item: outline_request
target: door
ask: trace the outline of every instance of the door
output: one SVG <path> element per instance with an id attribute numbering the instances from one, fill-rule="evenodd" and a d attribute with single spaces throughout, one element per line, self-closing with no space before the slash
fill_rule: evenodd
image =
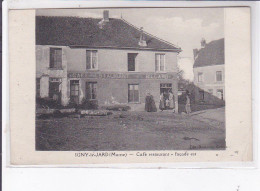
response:
<path id="1" fill-rule="evenodd" d="M 60 102 L 61 98 L 61 89 L 60 87 L 61 83 L 61 79 L 57 78 L 50 78 L 49 85 L 49 98 L 50 98 L 57 102 Z"/>
<path id="2" fill-rule="evenodd" d="M 70 101 L 75 104 L 79 104 L 79 80 L 71 80 L 70 83 Z"/>
<path id="3" fill-rule="evenodd" d="M 160 94 L 164 93 L 163 94 L 163 100 L 164 98 L 163 102 L 164 100 L 165 109 L 171 109 L 173 104 L 174 103 L 170 103 L 170 99 L 169 95 L 171 91 L 172 93 L 172 84 L 170 83 L 162 83 L 164 84 L 160 84 Z M 172 99 L 171 101 L 173 101 Z"/>

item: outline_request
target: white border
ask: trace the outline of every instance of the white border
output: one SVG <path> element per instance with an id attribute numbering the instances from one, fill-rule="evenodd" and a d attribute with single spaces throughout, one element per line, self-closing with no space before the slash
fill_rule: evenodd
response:
<path id="1" fill-rule="evenodd" d="M 3 4 L 3 83 L 3 109 L 2 107 L 3 119 L 2 127 L 3 138 L 2 142 L 3 148 L 3 165 L 11 167 L 94 167 L 127 168 L 191 168 L 195 169 L 200 168 L 253 168 L 257 167 L 258 157 L 257 140 L 259 140 L 259 129 L 257 128 L 259 125 L 259 89 L 258 82 L 260 81 L 259 68 L 258 64 L 259 60 L 259 3 L 255 2 L 165 2 L 166 3 L 158 2 L 114 2 L 116 1 L 108 2 L 109 1 L 86 2 L 58 1 L 43 1 L 33 2 L 22 0 L 18 2 L 12 1 L 5 1 Z M 152 164 L 154 163 L 142 164 L 98 164 L 76 165 L 16 165 L 14 166 L 10 165 L 10 133 L 8 128 L 9 124 L 9 81 L 8 49 L 7 41 L 8 37 L 8 9 L 24 9 L 47 8 L 82 8 L 115 7 L 123 7 L 127 6 L 136 7 L 165 7 L 167 3 L 167 7 L 190 7 L 235 6 L 247 6 L 251 7 L 252 28 L 251 32 L 252 40 L 252 78 L 253 96 L 252 100 L 253 110 L 253 152 L 254 153 L 253 162 L 222 162 L 218 163 L 214 162 L 208 163 L 205 162 L 201 163 L 160 163 Z"/>

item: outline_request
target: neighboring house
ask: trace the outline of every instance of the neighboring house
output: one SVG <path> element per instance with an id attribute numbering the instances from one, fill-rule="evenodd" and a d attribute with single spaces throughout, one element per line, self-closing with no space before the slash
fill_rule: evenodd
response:
<path id="1" fill-rule="evenodd" d="M 60 100 L 62 105 L 67 105 L 70 101 L 79 104 L 85 100 L 91 102 L 97 101 L 99 106 L 114 104 L 127 104 L 134 110 L 144 110 L 145 97 L 148 92 L 152 94 L 158 107 L 160 93 L 172 90 L 177 102 L 177 94 L 178 90 L 176 69 L 177 71 L 177 56 L 181 49 L 172 44 L 147 33 L 122 19 L 109 18 L 109 12 L 104 10 L 103 19 L 90 18 L 70 17 L 36 16 L 36 79 L 36 97 L 55 99 Z"/>
<path id="2" fill-rule="evenodd" d="M 194 77 L 194 84 L 198 87 L 195 93 L 195 102 L 202 102 L 212 104 L 224 104 L 225 96 L 225 74 L 224 43 L 224 39 L 216 40 L 208 43 L 202 38 L 201 45 L 201 50 L 195 49 L 193 50 L 194 54 L 194 63 L 193 67 Z"/>

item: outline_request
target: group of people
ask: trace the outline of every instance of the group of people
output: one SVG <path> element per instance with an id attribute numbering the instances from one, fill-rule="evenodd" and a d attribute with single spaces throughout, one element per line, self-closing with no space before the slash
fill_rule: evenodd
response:
<path id="1" fill-rule="evenodd" d="M 167 92 L 163 92 L 160 94 L 160 98 L 159 109 L 162 111 L 166 109 L 171 109 L 174 113 L 175 111 L 175 98 L 171 90 Z M 148 92 L 146 97 L 145 100 L 145 110 L 148 112 L 156 112 L 157 110 L 153 96 Z M 186 100 L 185 109 L 187 114 L 189 115 L 191 112 L 190 98 L 190 94 L 189 91 L 186 91 Z"/>
<path id="2" fill-rule="evenodd" d="M 172 109 L 174 113 L 175 109 L 174 110 L 175 106 L 175 101 L 174 96 L 172 92 L 173 91 L 168 91 L 170 92 L 162 92 L 160 95 L 160 100 L 159 109 L 162 111 L 166 109 Z"/>

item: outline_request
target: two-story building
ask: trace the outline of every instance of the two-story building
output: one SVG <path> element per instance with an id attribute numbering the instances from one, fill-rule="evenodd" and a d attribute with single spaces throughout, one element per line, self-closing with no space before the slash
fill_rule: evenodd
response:
<path id="1" fill-rule="evenodd" d="M 160 93 L 165 92 L 172 91 L 177 101 L 178 98 L 177 93 L 178 89 L 177 82 L 177 56 L 182 49 L 170 43 L 160 39 L 138 28 L 122 19 L 109 18 L 109 12 L 104 10 L 103 19 L 74 17 L 44 16 L 36 16 L 36 82 L 37 92 L 36 96 L 51 99 L 55 96 L 60 101 L 62 105 L 67 105 L 70 101 L 79 104 L 84 100 L 90 101 L 97 101 L 99 106 L 114 104 L 127 104 L 134 110 L 144 110 L 145 97 L 148 93 L 152 94 L 158 107 Z"/>
<path id="2" fill-rule="evenodd" d="M 206 43 L 205 39 L 202 39 L 201 44 L 201 50 L 195 49 L 193 50 L 194 54 L 194 63 L 193 67 L 194 77 L 194 83 L 197 88 L 195 94 L 195 101 L 199 102 L 203 102 L 211 104 L 224 104 L 225 96 L 225 69 L 224 48 L 224 38 L 217 40 L 207 43 Z"/>

